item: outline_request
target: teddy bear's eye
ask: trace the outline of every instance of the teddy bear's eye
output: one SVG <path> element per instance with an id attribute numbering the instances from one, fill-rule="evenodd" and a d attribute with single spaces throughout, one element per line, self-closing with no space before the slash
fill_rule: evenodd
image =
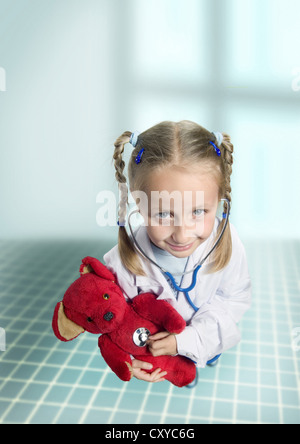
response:
<path id="1" fill-rule="evenodd" d="M 104 294 L 103 297 L 104 300 L 107 300 L 111 297 L 107 294 Z"/>
<path id="2" fill-rule="evenodd" d="M 91 317 L 88 317 L 87 320 L 89 323 L 92 323 L 93 321 Z"/>

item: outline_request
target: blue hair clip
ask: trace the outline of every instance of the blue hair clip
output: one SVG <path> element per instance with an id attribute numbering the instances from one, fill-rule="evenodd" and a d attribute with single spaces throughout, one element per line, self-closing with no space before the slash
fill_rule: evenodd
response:
<path id="1" fill-rule="evenodd" d="M 139 151 L 138 155 L 135 160 L 136 164 L 139 165 L 141 163 L 142 157 L 144 153 L 145 149 L 144 148 Z"/>
<path id="2" fill-rule="evenodd" d="M 218 148 L 216 144 L 211 141 L 209 143 L 214 147 L 215 151 L 219 158 L 221 156 L 221 152 L 219 148 Z"/>

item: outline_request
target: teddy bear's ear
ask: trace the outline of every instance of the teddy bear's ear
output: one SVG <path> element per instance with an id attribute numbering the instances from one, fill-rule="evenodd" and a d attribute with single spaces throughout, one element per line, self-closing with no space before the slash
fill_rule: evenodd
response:
<path id="1" fill-rule="evenodd" d="M 100 277 L 107 280 L 114 281 L 115 281 L 115 278 L 113 274 L 108 270 L 106 266 L 102 264 L 99 260 L 91 257 L 87 257 L 82 260 L 82 264 L 80 267 L 80 272 L 81 276 L 85 274 L 93 272 Z"/>
<path id="2" fill-rule="evenodd" d="M 64 312 L 63 302 L 59 302 L 56 306 L 54 313 L 52 324 L 53 330 L 56 337 L 60 340 L 64 342 L 70 341 L 74 339 L 78 336 L 85 331 L 82 327 L 78 325 L 69 319 L 67 317 Z"/>

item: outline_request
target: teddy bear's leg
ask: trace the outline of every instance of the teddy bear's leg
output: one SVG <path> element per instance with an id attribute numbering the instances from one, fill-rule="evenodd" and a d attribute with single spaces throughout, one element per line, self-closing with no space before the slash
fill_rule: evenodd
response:
<path id="1" fill-rule="evenodd" d="M 132 361 L 130 355 L 117 346 L 107 335 L 103 335 L 99 337 L 98 343 L 100 350 L 101 354 L 106 362 L 109 366 L 116 374 L 121 380 L 126 381 L 130 381 L 133 375 L 132 366 Z"/>
<path id="2" fill-rule="evenodd" d="M 190 360 L 182 356 L 163 356 L 158 358 L 163 361 L 158 365 L 164 370 L 168 372 L 165 378 L 176 386 L 181 387 L 185 386 L 193 382 L 196 377 L 196 367 L 194 363 Z"/>
<path id="3" fill-rule="evenodd" d="M 179 387 L 185 386 L 193 382 L 196 377 L 196 367 L 194 363 L 190 360 L 182 356 L 166 356 L 154 357 L 151 355 L 146 355 L 140 357 L 136 356 L 134 358 L 151 363 L 154 367 L 147 373 L 152 373 L 155 369 L 160 368 L 164 371 L 167 371 L 167 375 L 165 377 L 166 380 Z"/>

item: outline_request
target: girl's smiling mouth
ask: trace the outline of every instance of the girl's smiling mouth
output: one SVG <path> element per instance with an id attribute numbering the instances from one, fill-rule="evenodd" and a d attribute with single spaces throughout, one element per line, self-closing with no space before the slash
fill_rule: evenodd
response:
<path id="1" fill-rule="evenodd" d="M 171 244 L 168 242 L 165 243 L 173 250 L 176 251 L 187 251 L 189 250 L 193 247 L 194 243 L 193 241 L 192 243 L 185 245 L 177 245 Z"/>

